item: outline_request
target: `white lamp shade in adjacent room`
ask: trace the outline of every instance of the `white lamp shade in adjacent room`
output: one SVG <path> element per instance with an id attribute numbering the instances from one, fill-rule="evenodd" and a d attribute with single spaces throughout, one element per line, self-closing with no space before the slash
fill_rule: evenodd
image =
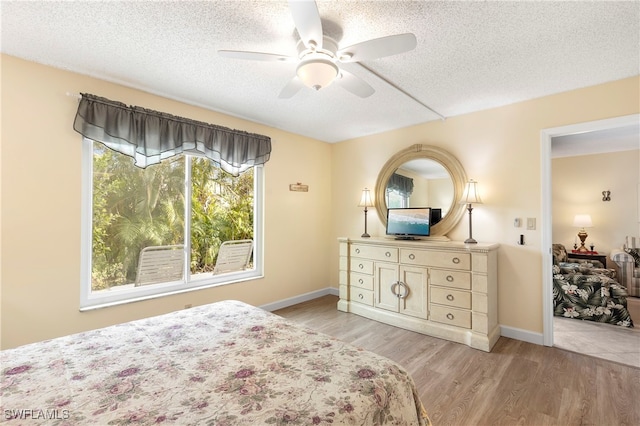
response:
<path id="1" fill-rule="evenodd" d="M 573 223 L 574 228 L 575 227 L 584 228 L 593 227 L 591 216 L 587 214 L 577 214 L 579 215 L 575 215 Z"/>

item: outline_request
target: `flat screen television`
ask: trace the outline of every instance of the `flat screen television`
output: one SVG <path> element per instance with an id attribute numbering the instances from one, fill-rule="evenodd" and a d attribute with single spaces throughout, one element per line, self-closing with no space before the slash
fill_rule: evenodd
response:
<path id="1" fill-rule="evenodd" d="M 387 221 L 386 234 L 394 236 L 398 239 L 417 239 L 421 237 L 426 237 L 430 235 L 430 225 L 431 209 L 428 207 L 420 207 L 416 208 L 387 208 Z"/>

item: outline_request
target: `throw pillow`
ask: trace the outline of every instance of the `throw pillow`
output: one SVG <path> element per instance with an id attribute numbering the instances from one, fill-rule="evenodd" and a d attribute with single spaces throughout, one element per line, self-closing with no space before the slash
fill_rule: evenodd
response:
<path id="1" fill-rule="evenodd" d="M 631 255 L 634 259 L 636 268 L 640 268 L 640 248 L 627 248 L 626 247 L 625 252 Z"/>

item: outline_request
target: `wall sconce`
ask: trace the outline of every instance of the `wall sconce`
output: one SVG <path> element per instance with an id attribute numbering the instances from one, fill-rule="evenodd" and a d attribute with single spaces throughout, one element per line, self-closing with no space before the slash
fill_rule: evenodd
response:
<path id="1" fill-rule="evenodd" d="M 584 228 L 589 227 L 593 227 L 592 221 L 590 215 L 586 214 L 579 214 L 574 216 L 573 226 L 581 228 L 577 235 L 580 239 L 582 245 L 576 250 L 579 252 L 589 252 L 585 245 L 585 241 L 588 235 Z"/>
<path id="2" fill-rule="evenodd" d="M 372 207 L 374 205 L 371 198 L 370 190 L 364 187 L 362 194 L 360 202 L 357 206 L 364 207 L 364 233 L 360 236 L 366 238 L 371 237 L 367 232 L 367 217 L 368 207 Z"/>
<path id="3" fill-rule="evenodd" d="M 482 204 L 477 188 L 477 182 L 471 179 L 466 184 L 460 204 L 466 204 L 469 215 L 469 238 L 464 241 L 464 243 L 469 244 L 474 244 L 478 242 L 472 238 L 472 211 L 473 209 L 472 204 Z"/>
<path id="4" fill-rule="evenodd" d="M 608 190 L 604 191 L 602 191 L 602 195 L 603 195 L 602 201 L 611 201 L 611 197 L 610 196 L 611 192 Z"/>

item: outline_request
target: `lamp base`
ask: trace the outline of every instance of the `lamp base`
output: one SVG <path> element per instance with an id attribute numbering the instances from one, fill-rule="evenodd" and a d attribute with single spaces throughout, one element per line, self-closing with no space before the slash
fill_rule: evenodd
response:
<path id="1" fill-rule="evenodd" d="M 477 242 L 476 240 L 472 238 L 469 238 L 464 241 L 465 244 L 476 244 Z"/>
<path id="2" fill-rule="evenodd" d="M 369 238 L 370 236 L 369 234 L 365 232 L 366 233 L 364 233 L 360 236 L 364 238 Z"/>
<path id="3" fill-rule="evenodd" d="M 582 228 L 577 235 L 578 235 L 579 238 L 581 242 L 581 246 L 576 250 L 579 252 L 586 252 L 590 251 L 586 248 L 585 243 L 585 241 L 588 236 L 588 235 L 584 228 Z"/>

